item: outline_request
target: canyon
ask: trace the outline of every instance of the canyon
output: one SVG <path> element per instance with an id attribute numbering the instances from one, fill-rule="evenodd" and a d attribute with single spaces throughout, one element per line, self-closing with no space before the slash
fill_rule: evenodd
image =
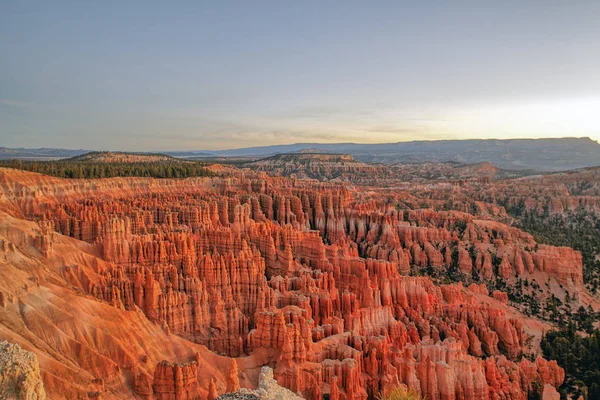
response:
<path id="1" fill-rule="evenodd" d="M 47 398 L 211 399 L 242 389 L 253 391 L 272 378 L 282 387 L 306 399 L 372 399 L 403 384 L 430 399 L 527 399 L 539 386 L 550 399 L 566 377 L 561 366 L 542 357 L 539 340 L 554 322 L 539 317 L 513 301 L 511 292 L 518 289 L 542 302 L 568 297 L 574 305 L 600 309 L 599 297 L 586 287 L 581 252 L 536 242 L 532 235 L 517 228 L 510 208 L 519 207 L 559 214 L 571 210 L 600 211 L 597 170 L 497 180 L 498 168 L 485 164 L 449 174 L 446 166 L 440 179 L 404 179 L 422 166 L 385 166 L 362 163 L 348 157 L 309 154 L 300 156 L 306 162 L 291 162 L 283 157 L 241 166 L 212 165 L 213 176 L 181 179 L 127 178 L 93 179 L 64 179 L 6 168 L 0 170 L 0 337 L 36 355 Z"/>

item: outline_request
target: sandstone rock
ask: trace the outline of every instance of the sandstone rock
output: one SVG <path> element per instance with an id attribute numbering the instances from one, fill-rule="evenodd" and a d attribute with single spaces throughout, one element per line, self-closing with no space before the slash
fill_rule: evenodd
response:
<path id="1" fill-rule="evenodd" d="M 185 400 L 200 399 L 197 377 L 197 363 L 193 362 L 186 364 L 174 364 L 164 361 L 158 364 L 154 373 L 153 385 L 152 385 L 154 396 L 157 400 Z"/>
<path id="2" fill-rule="evenodd" d="M 247 389 L 243 389 L 235 396 L 247 396 L 245 397 L 233 397 L 236 398 L 253 398 L 250 396 L 254 396 L 262 400 L 301 400 L 302 398 L 289 390 L 277 384 L 273 377 L 273 370 L 269 367 L 263 365 L 259 376 L 258 389 L 251 391 Z"/>
<path id="3" fill-rule="evenodd" d="M 0 341 L 0 398 L 4 399 L 27 400 L 42 400 L 46 399 L 46 395 L 40 372 L 39 364 L 37 358 L 33 353 L 23 350 L 19 345 L 9 343 L 5 341 Z"/>
<path id="4" fill-rule="evenodd" d="M 227 392 L 234 392 L 240 389 L 240 387 L 238 375 L 238 368 L 237 363 L 234 358 L 232 362 L 227 378 Z"/>
<path id="5" fill-rule="evenodd" d="M 559 386 L 565 377 L 558 366 L 540 359 L 534 363 L 519 361 L 525 345 L 523 317 L 509 308 L 506 293 L 495 291 L 490 298 L 486 285 L 438 284 L 426 277 L 406 276 L 413 270 L 435 269 L 442 275 L 454 262 L 462 273 L 485 282 L 501 276 L 509 283 L 535 274 L 578 289 L 581 282 L 581 256 L 570 249 L 537 245 L 531 236 L 504 223 L 476 217 L 468 200 L 453 199 L 463 211 L 439 211 L 438 193 L 421 199 L 411 192 L 374 188 L 366 190 L 329 182 L 272 177 L 246 170 L 230 176 L 181 180 L 123 179 L 73 182 L 30 174 L 0 176 L 0 213 L 0 240 L 7 244 L 4 253 L 14 273 L 1 271 L 0 296 L 1 311 L 33 331 L 30 341 L 42 341 L 50 354 L 65 353 L 65 365 L 78 366 L 78 374 L 62 369 L 64 376 L 99 376 L 108 390 L 123 396 L 171 398 L 217 397 L 219 392 L 256 385 L 256 365 L 271 365 L 278 384 L 311 400 L 323 397 L 365 399 L 402 383 L 432 399 L 524 398 L 533 380 Z M 79 392 L 86 384 L 60 381 L 47 372 L 48 385 L 55 393 L 67 390 Z M 80 301 L 83 319 L 66 313 L 58 297 Z M 500 208 L 478 200 L 477 212 L 493 215 L 502 214 Z M 88 324 L 99 314 L 107 328 L 100 333 Z M 23 302 L 23 296 L 29 296 L 21 314 L 13 299 Z M 133 371 L 125 385 L 125 371 Z M 263 380 L 275 384 L 266 373 Z M 28 279 L 34 273 L 39 281 Z"/>
<path id="6" fill-rule="evenodd" d="M 545 384 L 543 390 L 542 396 L 542 400 L 558 400 L 560 399 L 560 395 L 554 386 L 553 386 L 549 384 Z"/>

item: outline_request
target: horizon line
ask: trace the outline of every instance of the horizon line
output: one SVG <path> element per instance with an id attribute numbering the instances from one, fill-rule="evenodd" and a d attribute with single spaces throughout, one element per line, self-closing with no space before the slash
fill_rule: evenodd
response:
<path id="1" fill-rule="evenodd" d="M 109 149 L 50 147 L 45 146 L 39 147 L 16 147 L 0 146 L 0 149 L 7 149 L 40 150 L 44 149 L 53 150 L 80 151 L 92 152 L 96 151 L 103 152 L 144 153 L 149 153 L 168 152 L 172 153 L 181 152 L 221 152 L 257 148 L 263 148 L 279 146 L 318 145 L 377 145 L 424 142 L 456 142 L 479 141 L 509 141 L 544 140 L 587 139 L 600 145 L 600 140 L 596 140 L 589 136 L 565 136 L 563 137 L 533 137 L 511 138 L 476 138 L 454 139 L 429 139 L 411 140 L 392 142 L 306 142 L 284 143 L 279 143 L 231 148 L 211 149 L 188 149 L 168 150 L 162 149 L 139 151 L 115 150 Z"/>

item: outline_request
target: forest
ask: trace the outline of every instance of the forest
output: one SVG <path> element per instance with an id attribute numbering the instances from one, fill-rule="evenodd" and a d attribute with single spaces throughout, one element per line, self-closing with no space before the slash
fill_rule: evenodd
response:
<path id="1" fill-rule="evenodd" d="M 202 177 L 215 175 L 206 167 L 207 164 L 194 161 L 182 161 L 174 159 L 169 161 L 123 163 L 119 162 L 101 162 L 72 160 L 40 161 L 6 160 L 0 161 L 0 167 L 5 167 L 40 173 L 61 178 L 74 179 L 90 179 L 122 177 L 180 178 Z"/>
<path id="2" fill-rule="evenodd" d="M 600 316 L 590 308 L 580 307 L 576 312 L 564 312 L 565 308 L 559 299 L 553 298 L 545 310 L 554 322 L 558 323 L 558 329 L 546 333 L 541 343 L 543 354 L 545 358 L 557 361 L 566 373 L 565 383 L 559 389 L 562 399 L 583 397 L 590 400 L 600 399 L 600 330 L 596 326 Z M 597 294 L 600 288 L 600 262 L 597 257 L 600 253 L 600 218 L 595 214 L 583 211 L 569 212 L 559 215 L 552 215 L 546 211 L 542 214 L 536 212 L 507 208 L 510 213 L 518 219 L 517 226 L 533 235 L 537 242 L 560 246 L 571 247 L 582 252 L 584 282 L 590 291 Z M 569 310 L 568 297 L 563 304 Z"/>
<path id="3" fill-rule="evenodd" d="M 565 370 L 566 376 L 565 382 L 559 390 L 562 398 L 566 399 L 567 395 L 577 398 L 581 396 L 590 400 L 600 399 L 600 329 L 590 329 L 582 335 L 581 327 L 575 322 L 571 322 L 561 330 L 548 332 L 542 340 L 541 347 L 545 358 L 557 360 L 558 364 Z"/>

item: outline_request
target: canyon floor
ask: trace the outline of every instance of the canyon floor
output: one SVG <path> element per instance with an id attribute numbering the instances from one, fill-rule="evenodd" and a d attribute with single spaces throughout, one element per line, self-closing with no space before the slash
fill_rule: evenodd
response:
<path id="1" fill-rule="evenodd" d="M 538 393 L 554 399 L 566 375 L 557 362 L 544 359 L 539 345 L 544 333 L 560 325 L 564 315 L 581 308 L 598 312 L 600 299 L 593 285 L 597 275 L 579 250 L 537 242 L 533 235 L 518 228 L 532 219 L 568 218 L 573 214 L 597 217 L 600 212 L 600 170 L 593 168 L 548 175 L 503 171 L 487 163 L 466 166 L 446 163 L 380 165 L 357 162 L 351 156 L 305 155 L 290 158 L 280 157 L 239 165 L 211 165 L 210 176 L 179 179 L 142 178 L 68 179 L 0 167 L 0 338 L 36 355 L 45 393 L 48 399 L 209 399 L 244 388 L 257 389 L 262 367 L 269 366 L 277 384 L 307 399 L 373 399 L 403 384 L 430 399 L 525 399 Z"/>

